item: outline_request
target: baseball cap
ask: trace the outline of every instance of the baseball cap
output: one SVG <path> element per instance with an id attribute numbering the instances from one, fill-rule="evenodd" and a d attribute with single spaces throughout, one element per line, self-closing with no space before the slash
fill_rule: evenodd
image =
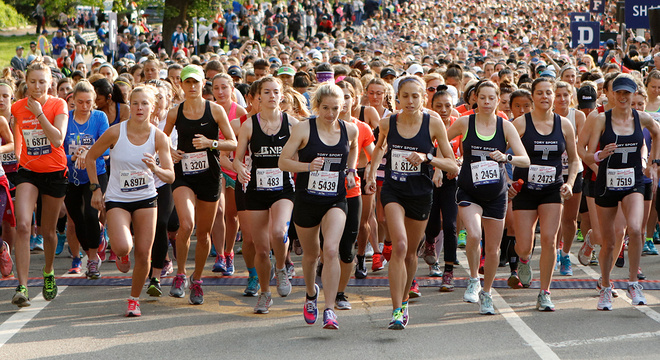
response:
<path id="1" fill-rule="evenodd" d="M 271 63 L 275 62 L 281 65 L 282 63 L 280 59 L 276 57 L 270 57 L 268 60 L 269 63 Z"/>
<path id="2" fill-rule="evenodd" d="M 618 76 L 612 83 L 612 90 L 613 92 L 620 91 L 620 90 L 627 91 L 633 93 L 637 91 L 637 85 L 634 80 L 626 76 Z"/>
<path id="3" fill-rule="evenodd" d="M 644 37 L 640 36 L 638 36 L 634 38 L 636 42 L 640 43 L 645 42 L 645 41 Z"/>
<path id="4" fill-rule="evenodd" d="M 184 81 L 189 78 L 192 78 L 200 82 L 202 82 L 205 78 L 203 69 L 199 66 L 197 65 L 188 65 L 183 68 L 183 69 L 181 73 L 181 80 Z"/>
<path id="5" fill-rule="evenodd" d="M 580 87 L 577 92 L 578 104 L 578 109 L 584 109 L 586 108 L 593 109 L 596 107 L 597 95 L 598 97 L 596 90 L 591 86 L 588 85 Z"/>
<path id="6" fill-rule="evenodd" d="M 540 73 L 540 76 L 550 77 L 554 79 L 555 77 L 556 79 L 556 73 L 554 71 L 550 70 L 545 70 Z"/>
<path id="7" fill-rule="evenodd" d="M 25 48 L 21 45 L 20 45 L 16 47 L 16 50 L 23 49 Z"/>
<path id="8" fill-rule="evenodd" d="M 235 67 L 237 66 L 233 66 L 228 69 L 227 74 L 233 77 L 242 77 L 242 73 L 240 69 L 241 68 Z"/>
<path id="9" fill-rule="evenodd" d="M 103 59 L 99 58 L 94 58 L 92 61 L 91 65 L 92 67 L 97 64 L 103 64 L 105 61 Z"/>
<path id="10" fill-rule="evenodd" d="M 417 64 L 413 64 L 407 69 L 406 73 L 409 75 L 414 75 L 418 73 L 424 73 L 423 67 L 421 65 Z"/>
<path id="11" fill-rule="evenodd" d="M 283 66 L 279 68 L 277 72 L 277 76 L 284 75 L 295 76 L 295 72 L 293 68 L 287 66 Z"/>
<path id="12" fill-rule="evenodd" d="M 384 78 L 391 75 L 395 77 L 397 76 L 397 74 L 395 70 L 391 68 L 383 68 L 380 73 L 380 77 L 383 78 Z"/>

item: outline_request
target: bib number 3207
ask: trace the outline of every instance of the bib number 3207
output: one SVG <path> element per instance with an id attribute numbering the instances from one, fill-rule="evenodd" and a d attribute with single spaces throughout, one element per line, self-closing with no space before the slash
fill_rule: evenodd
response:
<path id="1" fill-rule="evenodd" d="M 206 151 L 202 151 L 200 152 L 188 153 L 184 154 L 182 160 L 181 159 L 183 174 L 188 175 L 200 173 L 206 171 L 209 167 L 208 157 Z"/>

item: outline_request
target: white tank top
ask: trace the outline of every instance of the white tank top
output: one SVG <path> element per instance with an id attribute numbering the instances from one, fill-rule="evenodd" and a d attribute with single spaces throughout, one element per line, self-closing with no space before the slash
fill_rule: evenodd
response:
<path id="1" fill-rule="evenodd" d="M 577 141 L 577 132 L 575 120 L 575 114 L 577 110 L 574 108 L 569 108 L 569 111 L 566 117 L 571 123 L 576 134 L 576 143 Z M 567 176 L 568 174 L 568 156 L 566 150 L 562 155 L 562 175 Z M 578 174 L 583 172 L 584 168 L 581 160 L 578 168 Z"/>
<path id="2" fill-rule="evenodd" d="M 110 151 L 110 176 L 105 196 L 105 201 L 124 202 L 132 202 L 144 200 L 152 198 L 157 195 L 153 174 L 142 160 L 144 153 L 155 154 L 155 139 L 156 127 L 150 124 L 150 133 L 146 142 L 138 146 L 131 143 L 127 136 L 127 125 L 128 121 L 120 122 L 120 131 L 118 140 L 114 147 Z"/>
<path id="3" fill-rule="evenodd" d="M 176 128 L 177 127 L 174 127 L 169 137 L 171 146 L 175 149 L 177 148 L 178 138 L 178 134 Z M 155 178 L 154 176 L 155 186 L 157 188 L 159 188 L 166 184 L 166 183 L 161 180 L 156 176 Z M 164 130 L 165 124 L 166 126 L 166 121 L 160 121 L 157 126 L 161 131 Z M 158 165 L 160 166 L 160 160 L 157 154 L 156 156 L 156 160 Z"/>

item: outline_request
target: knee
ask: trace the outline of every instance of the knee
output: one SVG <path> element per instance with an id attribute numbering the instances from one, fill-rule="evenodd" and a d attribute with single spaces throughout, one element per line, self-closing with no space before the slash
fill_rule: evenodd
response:
<path id="1" fill-rule="evenodd" d="M 348 264 L 353 262 L 354 258 L 354 256 L 352 250 L 352 246 L 350 247 L 345 248 L 347 249 L 340 249 L 339 254 L 340 260 L 344 263 Z"/>
<path id="2" fill-rule="evenodd" d="M 406 256 L 408 250 L 408 246 L 407 242 L 403 241 L 393 241 L 392 244 L 392 257 L 398 257 L 402 258 Z"/>
<path id="3" fill-rule="evenodd" d="M 627 229 L 627 231 L 629 238 L 633 239 L 637 239 L 642 237 L 642 233 L 641 228 L 640 228 L 636 226 L 629 226 Z"/>
<path id="4" fill-rule="evenodd" d="M 334 249 L 324 249 L 323 252 L 324 262 L 331 261 L 338 258 L 339 254 L 339 252 L 338 250 L 333 248 Z"/>
<path id="5" fill-rule="evenodd" d="M 192 221 L 190 220 L 181 220 L 180 218 L 180 223 L 178 231 L 183 234 L 191 234 L 193 230 L 194 225 Z"/>
<path id="6" fill-rule="evenodd" d="M 17 234 L 29 234 L 31 231 L 31 223 L 29 222 L 17 222 L 16 226 L 16 230 Z"/>

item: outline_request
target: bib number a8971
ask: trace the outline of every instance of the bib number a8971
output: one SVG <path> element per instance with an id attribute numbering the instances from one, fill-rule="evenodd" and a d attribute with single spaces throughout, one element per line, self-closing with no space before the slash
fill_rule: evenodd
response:
<path id="1" fill-rule="evenodd" d="M 148 188 L 148 175 L 146 171 L 140 170 L 120 170 L 120 174 L 121 192 L 131 192 L 140 190 Z"/>

